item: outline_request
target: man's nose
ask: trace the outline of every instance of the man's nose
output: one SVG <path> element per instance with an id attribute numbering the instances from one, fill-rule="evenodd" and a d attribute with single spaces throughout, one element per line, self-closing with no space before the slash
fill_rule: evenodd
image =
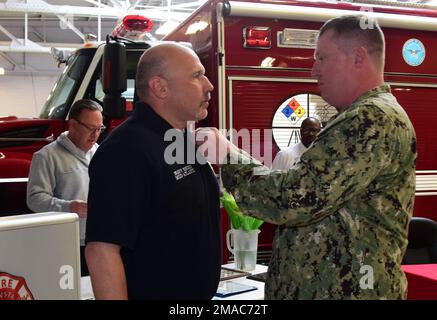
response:
<path id="1" fill-rule="evenodd" d="M 205 87 L 207 87 L 207 91 L 209 92 L 213 91 L 214 87 L 211 82 L 210 82 L 208 78 L 206 78 L 207 82 L 207 86 Z"/>

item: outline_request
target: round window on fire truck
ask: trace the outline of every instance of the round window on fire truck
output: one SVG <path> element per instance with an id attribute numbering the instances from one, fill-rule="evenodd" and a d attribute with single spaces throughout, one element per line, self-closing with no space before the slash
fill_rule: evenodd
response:
<path id="1" fill-rule="evenodd" d="M 289 97 L 278 107 L 274 115 L 272 122 L 273 137 L 277 145 L 281 150 L 300 141 L 300 128 L 302 121 L 308 117 L 316 117 L 321 121 L 323 126 L 327 123 L 329 119 L 337 113 L 336 109 L 330 105 L 319 95 L 310 93 L 304 93 Z"/>

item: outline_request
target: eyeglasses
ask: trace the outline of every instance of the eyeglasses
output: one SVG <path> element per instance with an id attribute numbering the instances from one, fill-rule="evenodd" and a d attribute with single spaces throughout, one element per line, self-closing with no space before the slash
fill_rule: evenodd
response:
<path id="1" fill-rule="evenodd" d="M 106 130 L 106 126 L 103 125 L 98 128 L 93 128 L 77 119 L 73 119 L 76 121 L 81 125 L 86 128 L 89 132 L 93 134 L 95 133 L 99 133 L 99 134 Z"/>

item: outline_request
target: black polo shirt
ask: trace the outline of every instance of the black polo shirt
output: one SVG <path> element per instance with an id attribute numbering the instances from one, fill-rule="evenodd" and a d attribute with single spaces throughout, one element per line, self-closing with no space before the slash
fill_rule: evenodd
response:
<path id="1" fill-rule="evenodd" d="M 145 104 L 138 103 L 132 116 L 112 132 L 108 138 L 100 145 L 91 162 L 89 169 L 90 180 L 86 242 L 96 241 L 116 244 L 122 247 L 121 254 L 126 274 L 129 299 L 209 299 L 213 297 L 219 283 L 221 258 L 219 191 L 217 180 L 209 165 L 196 163 L 168 164 L 164 161 L 164 153 L 176 149 L 173 141 L 164 141 L 164 134 L 172 127 Z M 187 144 L 183 143 L 182 147 L 187 158 Z"/>

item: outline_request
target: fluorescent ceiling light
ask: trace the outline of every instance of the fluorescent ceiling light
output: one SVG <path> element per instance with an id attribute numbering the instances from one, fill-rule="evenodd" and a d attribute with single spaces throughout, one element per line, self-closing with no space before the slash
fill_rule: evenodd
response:
<path id="1" fill-rule="evenodd" d="M 2 67 L 0 67 L 0 75 L 4 75 L 5 73 L 5 69 Z"/>

